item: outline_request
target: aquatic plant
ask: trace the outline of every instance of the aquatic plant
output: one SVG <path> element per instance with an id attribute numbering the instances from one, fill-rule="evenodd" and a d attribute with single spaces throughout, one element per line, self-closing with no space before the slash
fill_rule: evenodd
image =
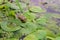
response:
<path id="1" fill-rule="evenodd" d="M 41 8 L 37 6 L 35 6 L 28 8 L 25 12 L 21 4 L 22 3 L 18 1 L 20 0 L 15 0 L 12 4 L 11 1 L 13 0 L 7 1 L 9 0 L 2 1 L 4 0 L 0 0 L 0 40 L 60 40 L 60 35 L 59 37 L 60 34 L 59 33 L 57 34 L 56 35 L 54 30 L 50 31 L 52 30 L 49 30 L 50 28 L 46 27 L 48 22 L 49 22 L 50 19 L 49 19 L 51 15 L 49 14 L 50 15 L 46 14 L 45 15 L 38 18 L 36 17 L 36 13 L 39 13 L 46 12 L 46 10 L 44 10 Z M 53 25 L 57 26 L 54 24 L 56 23 L 51 23 L 53 24 L 48 24 L 49 27 L 51 26 L 55 27 Z M 26 5 L 27 8 L 27 3 L 25 3 Z M 56 29 L 56 31 L 57 31 L 57 30 Z"/>

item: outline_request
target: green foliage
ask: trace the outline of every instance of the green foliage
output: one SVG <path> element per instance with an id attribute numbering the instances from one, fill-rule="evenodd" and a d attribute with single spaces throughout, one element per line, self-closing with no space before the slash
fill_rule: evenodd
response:
<path id="1" fill-rule="evenodd" d="M 46 37 L 47 33 L 45 30 L 36 30 L 38 31 L 34 33 L 36 37 L 37 38 L 41 40 L 42 40 Z"/>
<path id="2" fill-rule="evenodd" d="M 0 0 L 0 4 L 2 4 L 3 0 Z"/>
<path id="3" fill-rule="evenodd" d="M 50 40 L 60 40 L 60 32 L 59 32 L 60 30 L 59 31 L 57 30 L 57 26 L 55 21 L 51 21 L 51 19 L 52 17 L 51 16 L 56 17 L 56 18 L 60 18 L 60 16 L 50 15 L 50 14 L 44 14 L 44 15 L 38 18 L 36 17 L 36 14 L 33 13 L 41 13 L 41 12 L 47 12 L 41 8 L 37 6 L 34 6 L 34 7 L 30 7 L 30 9 L 27 10 L 27 11 L 24 11 L 21 4 L 20 3 L 19 0 L 16 0 L 15 2 L 11 3 L 7 0 L 4 1 L 5 2 L 5 4 L 2 4 L 3 3 L 3 0 L 0 0 L 0 40 L 19 40 L 19 39 L 23 39 L 23 40 L 49 40 L 50 39 Z M 25 19 L 23 19 L 23 17 L 22 18 L 19 18 L 20 16 L 18 16 L 19 14 L 22 14 L 23 16 L 26 17 L 26 22 L 21 22 L 24 21 Z M 58 31 L 59 33 L 57 33 Z M 28 3 L 28 2 L 27 3 Z M 27 6 L 27 5 L 26 5 Z M 32 11 L 32 12 L 31 12 Z M 18 15 L 17 14 L 18 14 Z M 25 37 L 24 36 L 25 36 Z"/>
<path id="4" fill-rule="evenodd" d="M 31 13 L 28 11 L 23 14 L 27 19 L 27 21 L 32 21 L 36 18 L 35 15 L 36 14 Z"/>
<path id="5" fill-rule="evenodd" d="M 6 31 L 15 31 L 20 29 L 21 27 L 17 25 L 14 23 L 10 24 L 12 23 L 2 22 L 1 24 L 1 28 Z"/>
<path id="6" fill-rule="evenodd" d="M 31 11 L 36 12 L 46 12 L 46 10 L 44 10 L 41 8 L 37 6 L 32 6 L 30 9 Z"/>
<path id="7" fill-rule="evenodd" d="M 35 35 L 32 34 L 28 35 L 28 36 L 23 39 L 25 40 L 38 40 Z"/>
<path id="8" fill-rule="evenodd" d="M 60 37 L 57 37 L 53 40 L 60 40 Z"/>

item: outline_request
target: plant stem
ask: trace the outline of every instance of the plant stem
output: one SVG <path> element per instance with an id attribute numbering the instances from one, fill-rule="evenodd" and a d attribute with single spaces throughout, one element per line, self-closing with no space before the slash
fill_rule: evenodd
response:
<path id="1" fill-rule="evenodd" d="M 19 8 L 21 12 L 22 14 L 23 12 L 23 10 L 20 3 L 19 4 L 19 0 L 16 0 L 16 3 Z"/>

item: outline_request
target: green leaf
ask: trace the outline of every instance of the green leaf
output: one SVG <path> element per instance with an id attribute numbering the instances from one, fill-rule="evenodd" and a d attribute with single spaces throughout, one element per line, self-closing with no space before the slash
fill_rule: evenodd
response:
<path id="1" fill-rule="evenodd" d="M 24 13 L 24 15 L 27 19 L 27 21 L 32 21 L 36 18 L 35 15 L 36 14 L 31 13 L 28 11 Z"/>
<path id="2" fill-rule="evenodd" d="M 19 8 L 22 13 L 23 11 L 23 10 L 20 3 L 19 4 L 19 0 L 16 0 L 16 3 Z"/>
<path id="3" fill-rule="evenodd" d="M 11 25 L 7 22 L 2 22 L 1 24 L 1 28 L 5 31 L 15 31 L 20 29 L 22 27 L 15 25 L 17 24 L 13 24 Z"/>
<path id="4" fill-rule="evenodd" d="M 45 30 L 38 30 L 35 32 L 34 33 L 37 38 L 42 40 L 43 39 L 46 37 L 47 33 Z"/>
<path id="5" fill-rule="evenodd" d="M 6 38 L 10 38 L 14 36 L 14 33 L 12 32 L 5 32 L 5 36 Z"/>
<path id="6" fill-rule="evenodd" d="M 31 22 L 29 22 L 25 23 L 24 29 L 23 27 L 21 30 L 20 30 L 22 34 L 28 34 L 33 32 L 36 31 L 36 30 L 38 26 L 35 24 Z M 28 25 L 27 26 L 27 24 L 28 24 Z"/>
<path id="7" fill-rule="evenodd" d="M 53 33 L 54 32 L 48 29 L 46 29 L 47 35 L 49 37 L 55 38 L 57 36 Z"/>
<path id="8" fill-rule="evenodd" d="M 6 6 L 4 5 L 0 5 L 0 10 L 4 7 Z"/>
<path id="9" fill-rule="evenodd" d="M 0 0 L 0 4 L 4 3 L 3 2 L 3 0 Z"/>
<path id="10" fill-rule="evenodd" d="M 53 40 L 60 40 L 60 37 L 57 37 Z"/>
<path id="11" fill-rule="evenodd" d="M 47 40 L 54 40 L 54 38 L 52 37 L 47 36 L 47 38 L 46 36 Z"/>
<path id="12" fill-rule="evenodd" d="M 4 32 L 1 28 L 0 31 L 0 33 L 3 33 Z"/>
<path id="13" fill-rule="evenodd" d="M 11 3 L 9 1 L 7 5 L 9 5 L 7 6 L 13 9 L 19 10 L 19 8 L 15 3 Z"/>
<path id="14" fill-rule="evenodd" d="M 30 34 L 32 31 L 27 28 L 23 28 L 19 31 L 23 34 Z"/>
<path id="15" fill-rule="evenodd" d="M 33 12 L 47 12 L 40 7 L 38 6 L 33 6 L 29 9 Z"/>
<path id="16" fill-rule="evenodd" d="M 35 35 L 32 34 L 28 35 L 28 36 L 23 39 L 25 40 L 38 40 Z"/>
<path id="17" fill-rule="evenodd" d="M 8 40 L 20 40 L 16 38 L 8 38 L 10 39 L 5 39 Z"/>
<path id="18" fill-rule="evenodd" d="M 44 24 L 42 25 L 46 24 L 47 20 L 45 17 L 42 17 L 38 19 L 35 21 L 39 24 Z"/>
<path id="19" fill-rule="evenodd" d="M 11 10 L 9 15 L 14 16 L 15 16 L 15 11 Z"/>
<path id="20" fill-rule="evenodd" d="M 41 40 L 46 37 L 46 31 L 42 30 L 37 30 L 37 31 L 30 34 L 25 37 L 24 40 L 36 40 L 40 39 Z"/>

